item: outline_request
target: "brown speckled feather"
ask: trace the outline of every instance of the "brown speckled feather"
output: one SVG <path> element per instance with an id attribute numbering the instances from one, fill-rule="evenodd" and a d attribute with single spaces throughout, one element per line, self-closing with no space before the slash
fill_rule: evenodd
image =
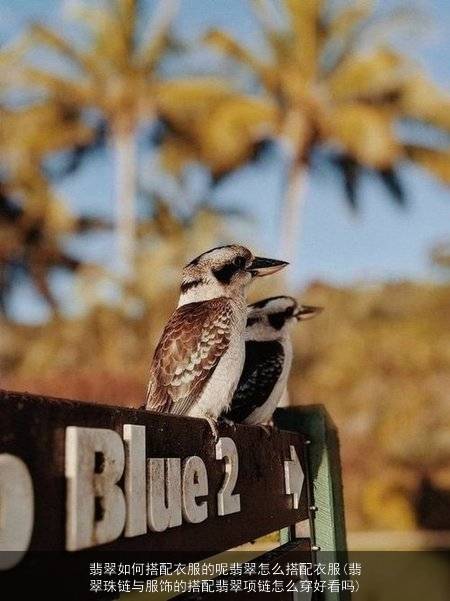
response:
<path id="1" fill-rule="evenodd" d="M 147 393 L 146 408 L 155 411 L 182 414 L 186 414 L 201 394 L 206 384 L 229 345 L 232 313 L 232 308 L 229 299 L 221 297 L 207 301 L 186 304 L 178 308 L 171 317 L 164 330 L 155 352 L 150 373 L 150 381 Z"/>

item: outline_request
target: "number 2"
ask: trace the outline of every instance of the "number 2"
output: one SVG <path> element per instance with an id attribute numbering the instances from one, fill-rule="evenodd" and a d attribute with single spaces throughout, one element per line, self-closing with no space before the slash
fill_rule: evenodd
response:
<path id="1" fill-rule="evenodd" d="M 234 513 L 239 512 L 241 508 L 240 503 L 240 496 L 238 493 L 232 494 L 235 487 L 238 475 L 238 454 L 236 446 L 233 440 L 228 437 L 221 437 L 216 445 L 216 460 L 225 460 L 225 474 L 223 484 L 217 495 L 218 515 L 222 516 Z"/>

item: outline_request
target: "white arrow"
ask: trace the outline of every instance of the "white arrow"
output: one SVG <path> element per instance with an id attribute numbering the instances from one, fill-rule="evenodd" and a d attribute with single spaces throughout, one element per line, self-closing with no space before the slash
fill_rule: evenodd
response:
<path id="1" fill-rule="evenodd" d="M 294 446 L 290 444 L 290 454 L 291 460 L 285 460 L 284 463 L 285 483 L 286 495 L 293 495 L 293 509 L 298 509 L 302 489 L 304 480 L 304 474 L 298 457 Z"/>

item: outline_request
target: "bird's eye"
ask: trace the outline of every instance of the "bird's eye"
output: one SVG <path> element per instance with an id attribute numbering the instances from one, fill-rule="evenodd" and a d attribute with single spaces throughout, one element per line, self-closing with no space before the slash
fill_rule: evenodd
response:
<path id="1" fill-rule="evenodd" d="M 259 322 L 259 318 L 257 317 L 248 317 L 247 320 L 246 327 L 250 327 Z"/>
<path id="2" fill-rule="evenodd" d="M 279 330 L 284 326 L 286 319 L 285 313 L 281 312 L 277 313 L 273 313 L 268 316 L 268 320 L 270 324 L 274 329 Z"/>
<path id="3" fill-rule="evenodd" d="M 227 263 L 221 268 L 213 268 L 212 271 L 215 276 L 221 283 L 225 284 L 229 284 L 234 275 L 239 271 L 245 268 L 246 262 L 245 257 L 236 257 L 231 261 Z"/>

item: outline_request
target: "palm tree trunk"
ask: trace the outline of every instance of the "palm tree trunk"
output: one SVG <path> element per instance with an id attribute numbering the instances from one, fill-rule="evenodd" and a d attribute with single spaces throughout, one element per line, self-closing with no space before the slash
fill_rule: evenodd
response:
<path id="1" fill-rule="evenodd" d="M 119 274 L 125 278 L 131 278 L 134 272 L 136 237 L 137 158 L 136 129 L 131 127 L 125 128 L 116 127 L 112 132 L 112 145 L 115 179 L 116 234 L 117 238 L 117 259 Z"/>
<path id="2" fill-rule="evenodd" d="M 284 197 L 281 208 L 280 225 L 279 252 L 280 258 L 287 260 L 291 264 L 290 271 L 290 279 L 292 285 L 295 274 L 297 261 L 299 240 L 301 236 L 302 216 L 306 195 L 309 171 L 307 164 L 302 160 L 294 158 L 290 164 L 285 188 Z"/>

